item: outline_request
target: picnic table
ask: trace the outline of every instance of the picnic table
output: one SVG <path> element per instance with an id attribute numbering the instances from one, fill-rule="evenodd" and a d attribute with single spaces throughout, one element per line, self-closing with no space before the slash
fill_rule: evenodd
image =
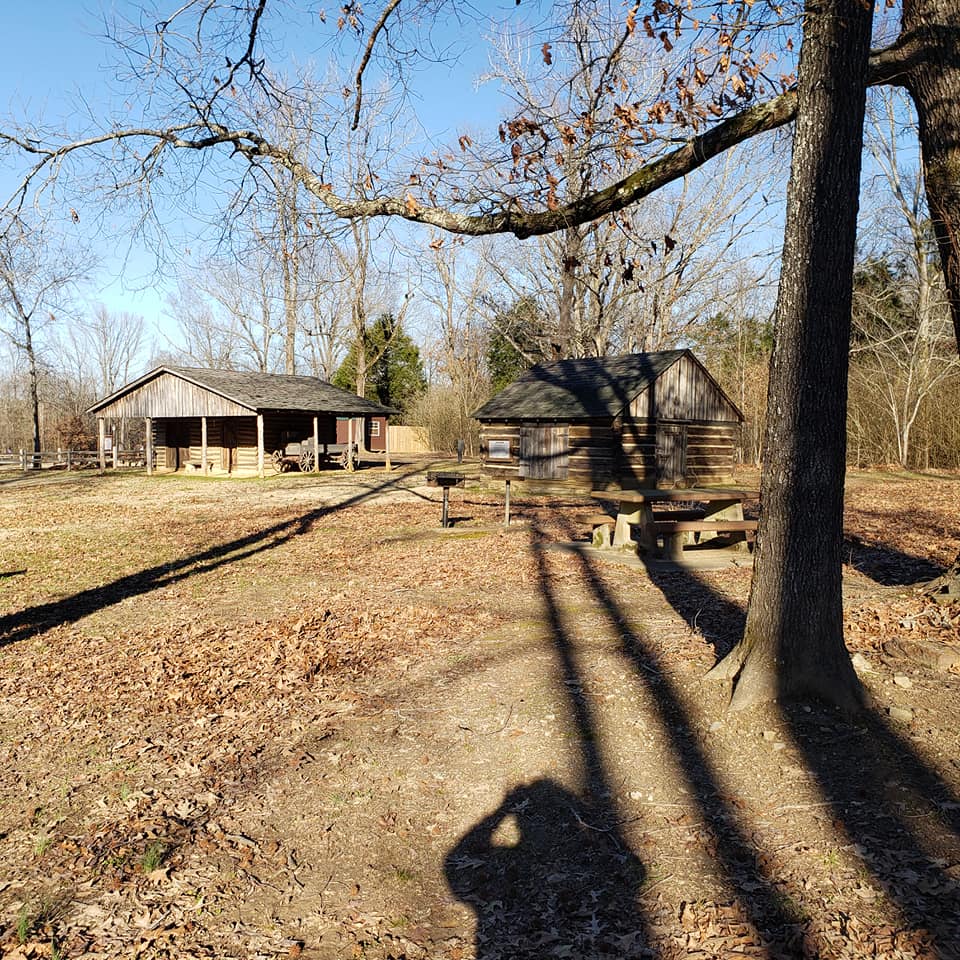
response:
<path id="1" fill-rule="evenodd" d="M 595 499 L 618 499 L 618 505 L 613 532 L 612 543 L 609 543 L 609 527 L 593 539 L 597 546 L 638 549 L 651 555 L 680 559 L 686 542 L 696 540 L 698 545 L 744 549 L 755 539 L 757 521 L 743 518 L 743 501 L 759 498 L 758 492 L 726 488 L 688 488 L 684 489 L 643 489 L 593 493 Z M 637 527 L 637 540 L 633 536 L 633 527 Z"/>

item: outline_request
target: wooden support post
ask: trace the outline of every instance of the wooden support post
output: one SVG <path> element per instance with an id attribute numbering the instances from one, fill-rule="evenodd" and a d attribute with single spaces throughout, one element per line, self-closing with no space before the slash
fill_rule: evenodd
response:
<path id="1" fill-rule="evenodd" d="M 207 476 L 209 471 L 208 464 L 208 422 L 206 416 L 201 416 L 201 468 L 203 476 Z"/>
<path id="2" fill-rule="evenodd" d="M 257 452 L 258 478 L 264 478 L 264 419 L 262 414 L 257 414 Z"/>
<path id="3" fill-rule="evenodd" d="M 388 472 L 392 469 L 390 453 L 390 442 L 389 423 L 388 418 L 384 418 L 385 442 L 385 467 Z"/>
<path id="4" fill-rule="evenodd" d="M 117 428 L 117 422 L 114 418 L 112 422 L 112 466 L 115 471 L 119 465 L 119 438 Z M 122 431 L 119 432 L 122 436 Z"/>
<path id="5" fill-rule="evenodd" d="M 106 459 L 105 442 L 106 438 L 105 421 L 104 417 L 98 417 L 98 449 L 99 471 L 101 474 L 105 473 L 106 467 Z"/>
<path id="6" fill-rule="evenodd" d="M 510 501 L 511 483 L 510 479 L 505 479 L 505 505 L 504 526 L 507 527 L 510 525 Z"/>
<path id="7" fill-rule="evenodd" d="M 313 421 L 313 443 L 314 457 L 313 472 L 315 473 L 319 472 L 320 451 L 319 448 L 319 433 L 318 416 L 314 414 Z"/>
<path id="8" fill-rule="evenodd" d="M 68 472 L 72 469 L 72 451 L 69 447 L 66 452 L 66 468 Z"/>
<path id="9" fill-rule="evenodd" d="M 354 436 L 354 419 L 352 416 L 348 421 L 348 439 L 346 465 L 348 471 L 352 472 L 354 469 L 353 452 Z"/>
<path id="10" fill-rule="evenodd" d="M 148 416 L 145 420 L 145 458 L 146 472 L 149 477 L 153 472 L 153 419 Z"/>

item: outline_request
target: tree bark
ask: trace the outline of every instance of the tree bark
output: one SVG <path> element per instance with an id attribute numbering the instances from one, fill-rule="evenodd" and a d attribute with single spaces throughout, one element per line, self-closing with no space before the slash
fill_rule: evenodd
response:
<path id="1" fill-rule="evenodd" d="M 917 111 L 924 180 L 929 212 L 937 242 L 957 344 L 960 351 L 960 4 L 946 0 L 905 0 L 900 43 L 920 51 L 920 55 L 907 58 L 907 69 L 896 79 L 908 89 Z M 960 595 L 960 557 L 960 552 L 950 569 L 926 588 L 928 593 L 952 597 Z"/>
<path id="2" fill-rule="evenodd" d="M 901 40 L 922 51 L 922 55 L 908 58 L 905 74 L 898 79 L 908 89 L 917 110 L 924 178 L 929 210 L 939 249 L 957 341 L 960 347 L 960 105 L 960 4 L 946 0 L 905 0 Z"/>
<path id="3" fill-rule="evenodd" d="M 808 0 L 805 8 L 798 94 L 798 105 L 770 380 L 761 495 L 760 539 L 744 637 L 711 675 L 734 680 L 733 709 L 764 701 L 815 698 L 853 712 L 864 698 L 843 641 L 841 582 L 847 374 L 854 255 L 872 6 L 853 0 Z"/>
<path id="4" fill-rule="evenodd" d="M 29 324 L 26 328 L 25 342 L 29 368 L 30 388 L 33 428 L 33 449 L 35 454 L 40 454 L 42 446 L 40 423 L 39 389 L 38 382 L 39 378 L 35 353 L 33 347 Z M 39 457 L 34 457 L 34 466 L 39 469 L 40 463 Z"/>
<path id="5" fill-rule="evenodd" d="M 579 226 L 572 226 L 565 231 L 560 268 L 561 286 L 556 341 L 553 345 L 554 359 L 564 359 L 579 355 L 580 351 L 575 348 L 575 325 L 574 314 L 577 297 L 577 282 L 576 273 L 579 267 L 582 243 Z"/>

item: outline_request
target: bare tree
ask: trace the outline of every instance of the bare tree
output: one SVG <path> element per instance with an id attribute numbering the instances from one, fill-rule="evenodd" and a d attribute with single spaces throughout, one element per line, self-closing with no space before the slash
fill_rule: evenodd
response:
<path id="1" fill-rule="evenodd" d="M 0 330 L 18 352 L 22 354 L 27 364 L 33 427 L 33 452 L 41 452 L 40 385 L 44 337 L 57 318 L 57 313 L 66 306 L 71 289 L 83 276 L 85 265 L 64 247 L 62 241 L 53 238 L 49 224 L 30 227 L 22 220 L 16 220 L 0 236 Z"/>
<path id="2" fill-rule="evenodd" d="M 210 301 L 201 295 L 197 289 L 186 281 L 181 281 L 177 290 L 168 296 L 166 307 L 169 316 L 176 322 L 179 332 L 178 342 L 169 344 L 169 351 L 173 356 L 185 359 L 192 364 L 214 369 L 241 369 L 250 366 L 248 358 L 243 356 L 231 317 L 224 319 L 214 309 Z"/>
<path id="3" fill-rule="evenodd" d="M 215 306 L 215 311 L 236 344 L 236 353 L 243 358 L 242 364 L 262 372 L 275 371 L 286 358 L 282 292 L 277 282 L 276 265 L 269 251 L 252 241 L 239 256 L 208 261 L 196 280 L 197 287 Z"/>
<path id="4" fill-rule="evenodd" d="M 872 7 L 853 0 L 822 6 L 808 0 L 800 67 L 800 105 L 793 151 L 766 420 L 761 491 L 762 504 L 755 572 L 743 637 L 710 674 L 733 682 L 732 708 L 741 708 L 763 701 L 815 699 L 852 713 L 860 709 L 865 697 L 843 641 L 842 576 L 842 536 L 848 353 L 861 158 Z"/>
<path id="5" fill-rule="evenodd" d="M 127 312 L 111 313 L 104 304 L 96 306 L 92 319 L 80 322 L 74 326 L 80 332 L 80 336 L 74 339 L 77 367 L 85 365 L 83 361 L 94 366 L 97 377 L 97 386 L 101 396 L 109 395 L 132 379 L 133 370 L 141 364 L 146 343 L 145 321 L 142 316 Z"/>
<path id="6" fill-rule="evenodd" d="M 453 417 L 449 416 L 449 405 L 434 404 L 430 409 L 445 406 L 455 434 L 451 439 L 463 438 L 470 456 L 475 454 L 478 435 L 470 420 L 471 415 L 489 395 L 489 382 L 485 368 L 487 313 L 492 276 L 490 251 L 470 249 L 461 238 L 446 239 L 438 234 L 429 245 L 432 256 L 432 284 L 425 278 L 422 291 L 437 310 L 440 331 L 435 347 L 434 375 L 431 390 L 443 389 L 454 402 Z"/>

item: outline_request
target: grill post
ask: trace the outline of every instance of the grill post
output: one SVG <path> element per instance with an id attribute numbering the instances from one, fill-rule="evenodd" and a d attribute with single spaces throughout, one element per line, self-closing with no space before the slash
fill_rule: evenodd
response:
<path id="1" fill-rule="evenodd" d="M 465 485 L 465 475 L 461 473 L 441 471 L 435 472 L 428 472 L 427 477 L 428 483 L 432 486 L 438 486 L 442 488 L 442 513 L 441 526 L 445 529 L 450 525 L 449 518 L 449 487 Z"/>

